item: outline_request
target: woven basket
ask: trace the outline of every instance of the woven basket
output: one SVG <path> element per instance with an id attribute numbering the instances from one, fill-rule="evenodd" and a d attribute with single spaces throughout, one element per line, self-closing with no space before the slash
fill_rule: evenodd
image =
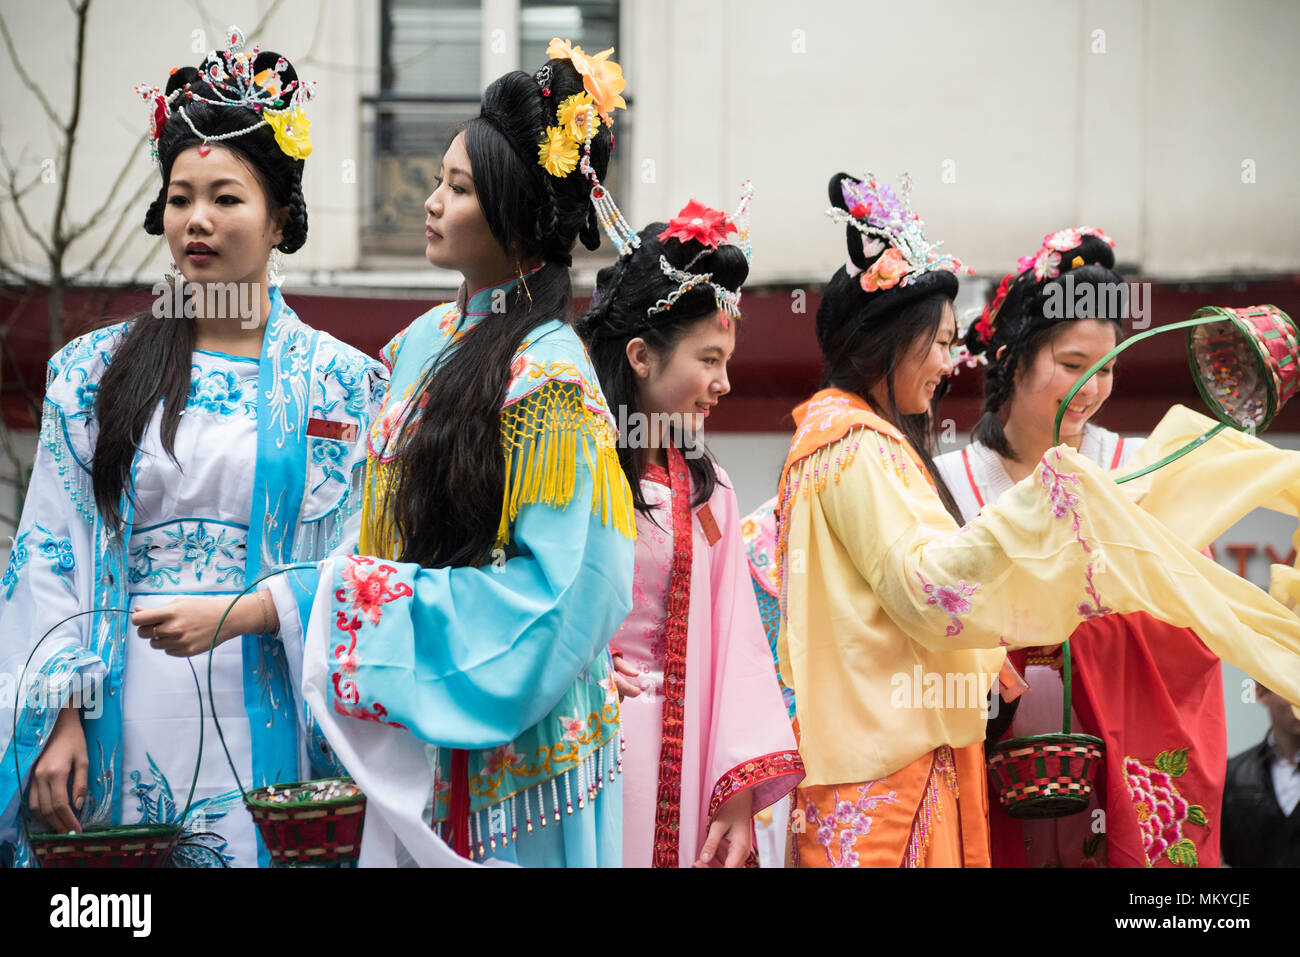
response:
<path id="1" fill-rule="evenodd" d="M 1093 791 L 1096 774 L 1105 750 L 1104 742 L 1095 736 L 1071 732 L 1071 694 L 1072 676 L 1070 648 L 1068 640 L 1062 644 L 1062 663 L 1063 705 L 1062 732 L 1011 738 L 994 746 L 987 761 L 988 773 L 1006 813 L 1014 818 L 1048 818 L 1066 816 L 1084 811 Z"/>
<path id="2" fill-rule="evenodd" d="M 42 868 L 138 868 L 167 866 L 182 829 L 179 824 L 159 824 L 155 825 L 123 826 L 88 830 L 77 834 L 30 833 L 29 840 L 34 855 Z"/>
<path id="3" fill-rule="evenodd" d="M 37 863 L 43 868 L 139 868 L 168 866 L 191 806 L 202 760 L 203 746 L 202 721 L 200 730 L 194 771 L 184 809 L 177 821 L 165 823 L 99 826 L 74 833 L 45 833 L 32 831 L 31 811 L 26 800 L 19 802 L 19 819 Z M 34 657 L 42 644 L 54 631 L 70 621 L 88 615 L 129 614 L 129 609 L 97 608 L 74 613 L 52 626 L 32 648 L 19 675 L 20 688 Z M 16 779 L 20 782 L 23 778 L 18 746 L 13 750 Z M 19 708 L 14 708 L 12 741 L 19 742 Z M 191 666 L 196 696 L 200 702 L 199 714 L 202 719 L 201 696 L 197 674 Z"/>
<path id="4" fill-rule="evenodd" d="M 366 802 L 365 795 L 358 790 L 351 794 L 325 800 L 315 800 L 301 795 L 336 782 L 355 787 L 351 779 L 339 778 L 279 785 L 250 791 L 245 798 L 245 803 L 256 824 L 274 866 L 354 866 L 360 854 Z M 288 800 L 271 800 L 271 793 L 291 795 Z"/>
<path id="5" fill-rule="evenodd" d="M 988 760 L 989 774 L 998 791 L 1001 803 L 1009 816 L 1020 818 L 1046 818 L 1070 815 L 1085 810 L 1093 790 L 1095 773 L 1104 753 L 1104 742 L 1092 735 L 1061 733 L 1014 738 L 997 744 Z"/>
<path id="6" fill-rule="evenodd" d="M 1187 330 L 1187 350 L 1189 362 L 1199 392 L 1219 419 L 1239 429 L 1263 431 L 1300 386 L 1300 335 L 1290 317 L 1276 306 L 1263 305 L 1235 308 L 1208 306 L 1195 311 L 1191 319 L 1206 321 Z"/>

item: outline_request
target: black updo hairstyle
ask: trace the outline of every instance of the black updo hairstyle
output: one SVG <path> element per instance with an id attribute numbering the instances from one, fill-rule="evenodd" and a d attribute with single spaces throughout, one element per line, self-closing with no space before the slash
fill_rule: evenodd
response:
<path id="1" fill-rule="evenodd" d="M 824 288 L 816 319 L 816 334 L 824 359 L 821 388 L 838 388 L 862 397 L 879 415 L 902 432 L 934 478 L 940 499 L 958 524 L 963 524 L 957 504 L 932 463 L 934 407 L 922 414 L 903 415 L 895 402 L 894 376 L 903 358 L 923 344 L 932 344 L 942 320 L 945 305 L 954 301 L 959 287 L 956 275 L 940 268 L 915 277 L 911 283 L 871 292 L 862 290 L 859 274 L 842 265 Z M 886 250 L 870 256 L 864 254 L 862 234 L 851 225 L 846 225 L 848 257 L 857 270 L 867 270 Z M 838 173 L 830 179 L 828 193 L 832 205 L 848 211 L 841 184 L 848 174 Z M 880 382 L 886 383 L 887 405 L 881 406 L 870 392 Z M 936 391 L 935 402 L 942 396 Z"/>
<path id="2" fill-rule="evenodd" d="M 556 125 L 557 108 L 567 97 L 584 91 L 583 80 L 569 60 L 549 60 L 548 96 L 538 78 L 517 70 L 500 77 L 485 90 L 480 113 L 462 126 L 478 201 L 492 235 L 518 267 L 540 260 L 542 267 L 519 282 L 503 313 L 473 327 L 419 387 L 425 410 L 409 434 L 397 463 L 397 486 L 391 499 L 401 551 L 399 560 L 433 567 L 477 565 L 487 559 L 496 537 L 504 493 L 504 456 L 500 442 L 500 412 L 508 386 L 510 362 L 523 340 L 537 327 L 553 319 L 572 321 L 572 293 L 568 269 L 576 241 L 593 250 L 599 247 L 601 228 L 589 199 L 592 186 L 577 166 L 566 177 L 554 177 L 538 163 L 538 145 L 547 127 Z M 611 130 L 597 119 L 598 129 L 591 143 L 591 164 L 598 178 L 605 177 L 612 145 Z"/>
<path id="3" fill-rule="evenodd" d="M 1113 269 L 1115 258 L 1109 242 L 1096 236 L 1085 235 L 1077 247 L 1060 253 L 1060 274 L 1054 278 L 1037 280 L 1032 266 L 1009 279 L 1007 295 L 992 319 L 992 336 L 985 343 L 980 323 L 973 324 L 966 332 L 965 344 L 972 355 L 986 355 L 987 363 L 984 374 L 985 410 L 972 431 L 972 438 L 1006 458 L 1017 457 L 1007 438 L 999 412 L 1012 397 L 1018 372 L 1031 366 L 1041 349 L 1050 346 L 1070 319 L 1092 319 L 1110 322 L 1115 331 L 1117 345 L 1124 338 L 1123 315 L 1109 312 L 1110 296 L 1103 294 L 1107 288 L 1123 287 L 1123 278 Z M 1064 316 L 1048 317 L 1046 306 L 1055 297 L 1070 304 Z M 1094 288 L 1093 309 L 1087 309 L 1087 300 L 1076 301 L 1077 291 L 1089 285 Z"/>
<path id="4" fill-rule="evenodd" d="M 166 452 L 176 462 L 174 448 L 176 431 L 188 398 L 195 334 L 194 317 L 158 317 L 147 311 L 134 317 L 104 376 L 95 403 L 99 429 L 92 465 L 92 478 L 97 507 L 109 527 L 116 528 L 123 522 L 119 504 L 123 490 L 127 488 L 137 447 L 159 401 L 164 403 L 159 437 Z M 198 98 L 221 99 L 203 78 L 203 72 L 215 62 L 210 55 L 197 67 L 182 67 L 171 73 L 164 92 L 168 98 L 176 91 L 194 91 L 193 100 L 183 92 L 172 103 L 171 112 L 156 143 L 162 182 L 157 198 L 148 206 L 143 227 L 150 235 L 162 235 L 169 180 L 175 160 L 183 151 L 204 143 L 205 137 L 196 135 L 179 112 L 182 108 L 192 123 L 210 141 L 222 135 L 247 129 L 262 119 L 261 114 L 245 108 L 212 105 Z M 288 208 L 278 249 L 290 254 L 301 248 L 307 239 L 308 216 L 301 185 L 304 162 L 287 155 L 278 145 L 273 129 L 265 123 L 248 132 L 212 144 L 232 151 L 257 177 L 271 213 Z M 263 51 L 253 60 L 252 75 L 274 67 L 281 57 L 273 51 Z M 282 89 L 298 79 L 295 69 L 289 64 L 279 72 Z M 227 65 L 219 55 L 216 61 L 225 69 Z"/>
<path id="5" fill-rule="evenodd" d="M 657 239 L 668 225 L 656 222 L 639 232 L 641 246 L 597 274 L 596 297 L 587 313 L 577 322 L 577 330 L 589 349 L 603 392 L 617 419 L 620 408 L 639 413 L 636 376 L 626 357 L 626 344 L 636 337 L 642 338 L 660 361 L 667 361 L 683 338 L 701 321 L 713 316 L 719 309 L 712 286 L 702 284 L 681 295 L 668 310 L 649 316 L 646 312 L 678 289 L 680 283 L 663 273 L 659 260 L 662 255 L 676 269 L 712 274 L 712 282 L 737 293 L 748 276 L 749 266 L 743 250 L 734 245 L 724 244 L 712 249 L 695 240 Z M 620 440 L 618 451 L 621 465 L 631 487 L 635 507 L 647 516 L 653 511 L 643 498 L 640 481 L 646 465 L 646 451 Z M 686 459 L 695 491 L 693 507 L 708 501 L 716 487 L 716 474 L 711 458 L 705 449 L 703 454 Z"/>

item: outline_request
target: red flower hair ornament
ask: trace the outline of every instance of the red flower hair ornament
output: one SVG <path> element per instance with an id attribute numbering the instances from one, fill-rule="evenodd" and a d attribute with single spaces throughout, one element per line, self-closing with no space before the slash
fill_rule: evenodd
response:
<path id="1" fill-rule="evenodd" d="M 728 216 L 721 211 L 707 207 L 692 198 L 669 223 L 668 228 L 656 236 L 661 242 L 673 237 L 683 242 L 694 240 L 710 248 L 715 248 L 726 241 L 727 235 L 738 231 L 736 226 Z"/>

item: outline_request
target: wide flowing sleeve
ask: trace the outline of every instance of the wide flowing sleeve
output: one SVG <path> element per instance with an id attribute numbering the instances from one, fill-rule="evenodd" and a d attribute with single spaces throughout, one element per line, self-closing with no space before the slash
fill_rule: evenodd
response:
<path id="1" fill-rule="evenodd" d="M 57 404 L 46 400 L 32 475 L 14 542 L 0 586 L 3 608 L 0 615 L 0 751 L 0 845 L 17 838 L 19 805 L 34 762 L 39 757 L 60 709 L 70 701 L 90 713 L 102 703 L 95 680 L 106 672 L 105 663 L 93 649 L 90 615 L 63 620 L 92 608 L 94 503 L 84 450 L 80 459 L 70 442 L 67 416 Z"/>
<path id="2" fill-rule="evenodd" d="M 712 723 L 706 752 L 708 799 L 705 830 L 725 803 L 746 789 L 751 790 L 752 812 L 757 813 L 790 792 L 805 775 L 775 672 L 771 652 L 755 598 L 742 538 L 737 500 L 723 473 L 708 506 L 721 536 L 709 552 L 714 666 L 712 694 Z"/>
<path id="3" fill-rule="evenodd" d="M 845 441 L 860 443 L 838 482 L 827 483 L 818 497 L 822 519 L 897 626 L 913 640 L 933 650 L 1056 644 L 1068 638 L 1080 621 L 1114 613 L 1145 611 L 1170 625 L 1193 628 L 1211 650 L 1294 701 L 1300 701 L 1300 618 L 1257 588 L 1185 545 L 1159 520 L 1130 501 L 1097 466 L 1064 445 L 1049 451 L 1033 473 L 959 529 L 916 469 L 898 468 L 907 452 L 892 437 L 863 428 L 825 451 L 843 457 Z"/>
<path id="4" fill-rule="evenodd" d="M 510 545 L 494 551 L 493 560 L 484 566 L 433 569 L 366 556 L 333 559 L 320 585 L 330 589 L 329 614 L 319 624 L 327 636 L 329 706 L 340 715 L 404 727 L 422 741 L 446 747 L 476 750 L 508 743 L 545 716 L 604 647 L 630 608 L 634 542 L 604 504 L 609 496 L 630 496 L 619 471 L 617 487 L 600 487 L 612 477 L 607 460 L 618 461 L 608 432 L 577 429 L 565 435 L 538 431 L 515 450 L 521 462 L 572 457 L 571 486 L 556 482 L 549 500 L 538 500 L 546 480 L 526 476 L 524 493 L 506 506 L 514 515 Z M 565 402 L 574 386 L 556 384 L 552 401 Z M 507 482 L 507 496 L 519 485 Z"/>

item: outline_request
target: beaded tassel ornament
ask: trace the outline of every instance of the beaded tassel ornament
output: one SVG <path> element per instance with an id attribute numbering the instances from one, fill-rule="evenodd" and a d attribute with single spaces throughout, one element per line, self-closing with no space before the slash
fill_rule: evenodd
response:
<path id="1" fill-rule="evenodd" d="M 244 53 L 245 34 L 233 25 L 228 31 L 226 49 L 210 51 L 198 74 L 215 97 L 194 91 L 192 84 L 187 84 L 166 95 L 156 87 L 138 83 L 134 90 L 151 106 L 151 151 L 154 161 L 158 162 L 157 144 L 163 129 L 173 113 L 178 113 L 192 132 L 206 144 L 236 138 L 268 124 L 274 128 L 277 142 L 288 155 L 300 160 L 310 153 L 309 124 L 301 109 L 314 94 L 316 84 L 292 80 L 283 83 L 280 76 L 290 67 L 285 57 L 278 57 L 274 65 L 255 73 L 255 63 L 262 50 L 256 45 Z M 210 136 L 197 129 L 185 110 L 183 101 L 197 100 L 211 105 L 244 109 L 259 115 L 258 121 L 240 130 Z"/>
<path id="2" fill-rule="evenodd" d="M 590 161 L 591 143 L 597 128 L 594 107 L 588 107 L 585 123 L 587 133 L 584 143 L 579 167 L 584 176 L 592 183 L 590 198 L 600 224 L 621 256 L 627 255 L 640 246 L 640 238 L 635 230 L 628 222 L 614 201 L 607 188 L 602 185 Z"/>

